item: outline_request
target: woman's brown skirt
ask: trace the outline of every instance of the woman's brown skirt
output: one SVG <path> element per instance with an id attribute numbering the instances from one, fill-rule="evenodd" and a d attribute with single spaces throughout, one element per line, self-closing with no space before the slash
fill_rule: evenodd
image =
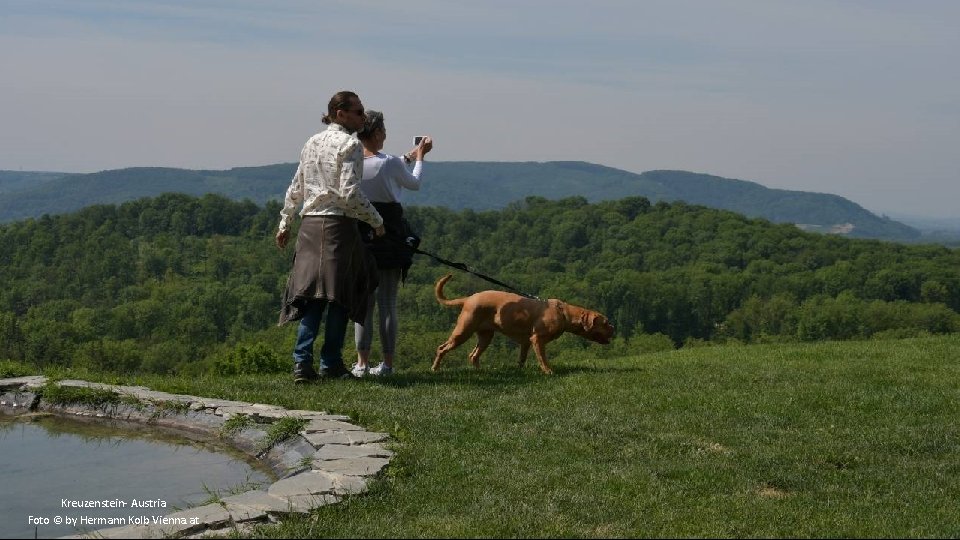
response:
<path id="1" fill-rule="evenodd" d="M 377 283 L 376 263 L 361 239 L 356 220 L 345 216 L 305 216 L 302 221 L 297 240 L 293 265 L 283 297 L 279 325 L 302 318 L 306 300 L 323 299 L 339 303 L 347 309 L 351 321 L 363 323 L 366 313 L 368 296 L 375 290 Z"/>

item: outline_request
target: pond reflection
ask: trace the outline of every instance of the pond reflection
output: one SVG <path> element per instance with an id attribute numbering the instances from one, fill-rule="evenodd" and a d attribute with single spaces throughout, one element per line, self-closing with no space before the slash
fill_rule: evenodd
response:
<path id="1" fill-rule="evenodd" d="M 271 473 L 240 452 L 211 440 L 196 441 L 145 425 L 116 423 L 105 419 L 82 421 L 53 416 L 11 418 L 0 414 L 0 538 L 55 537 L 108 526 L 111 519 L 114 525 L 128 525 L 129 518 L 160 516 L 211 501 L 218 495 L 223 497 L 272 482 Z"/>

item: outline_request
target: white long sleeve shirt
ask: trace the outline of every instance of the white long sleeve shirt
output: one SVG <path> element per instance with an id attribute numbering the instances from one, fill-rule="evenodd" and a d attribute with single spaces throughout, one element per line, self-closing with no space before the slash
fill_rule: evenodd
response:
<path id="1" fill-rule="evenodd" d="M 384 224 L 381 216 L 360 189 L 360 182 L 363 171 L 363 157 L 362 146 L 358 139 L 338 124 L 331 124 L 326 130 L 311 137 L 301 151 L 299 166 L 286 192 L 279 228 L 280 232 L 288 230 L 296 210 L 302 205 L 301 216 L 312 215 L 343 215 L 367 222 L 372 227 L 376 228 Z"/>
<path id="2" fill-rule="evenodd" d="M 402 158 L 379 152 L 376 155 L 364 157 L 361 189 L 371 202 L 399 202 L 403 188 L 416 191 L 420 189 L 421 184 L 422 160 L 416 161 L 412 172 L 408 170 Z"/>

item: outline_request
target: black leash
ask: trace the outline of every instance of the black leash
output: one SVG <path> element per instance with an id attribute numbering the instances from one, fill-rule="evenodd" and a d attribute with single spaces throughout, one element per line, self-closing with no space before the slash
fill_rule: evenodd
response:
<path id="1" fill-rule="evenodd" d="M 384 238 L 394 243 L 402 245 L 415 253 L 425 255 L 432 258 L 440 263 L 451 267 L 474 275 L 489 282 L 505 288 L 519 295 L 536 300 L 541 300 L 539 297 L 523 292 L 512 286 L 499 280 L 483 274 L 471 269 L 464 263 L 453 262 L 442 258 L 432 253 L 420 249 L 414 246 L 415 239 L 412 237 L 402 240 L 392 235 L 385 235 L 380 238 Z"/>

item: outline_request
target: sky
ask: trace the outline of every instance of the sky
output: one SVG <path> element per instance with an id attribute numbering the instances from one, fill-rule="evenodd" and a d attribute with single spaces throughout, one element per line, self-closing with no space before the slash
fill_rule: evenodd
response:
<path id="1" fill-rule="evenodd" d="M 425 189 L 429 189 L 429 161 L 586 161 L 638 173 L 661 169 L 684 170 L 756 182 L 771 188 L 839 194 L 879 214 L 936 218 L 960 218 L 960 1 L 870 0 L 576 0 L 407 0 L 384 2 L 361 0 L 0 0 L 0 170 L 89 172 L 135 166 L 223 169 L 296 161 L 304 141 L 325 127 L 319 122 L 333 93 L 346 89 L 358 92 L 366 108 L 384 111 L 388 135 L 385 151 L 397 154 L 411 149 L 413 135 L 431 135 L 435 142 L 425 170 Z"/>

